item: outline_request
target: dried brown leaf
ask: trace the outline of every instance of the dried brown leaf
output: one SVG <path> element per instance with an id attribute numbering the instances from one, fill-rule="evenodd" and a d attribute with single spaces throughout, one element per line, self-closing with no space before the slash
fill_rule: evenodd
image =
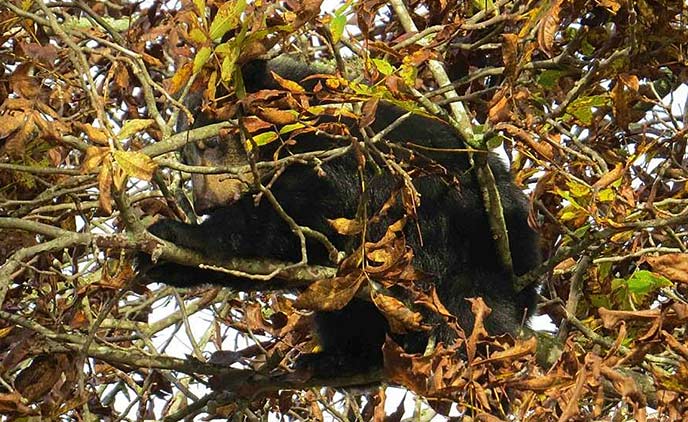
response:
<path id="1" fill-rule="evenodd" d="M 515 76 L 518 62 L 518 35 L 509 33 L 505 34 L 502 34 L 502 56 L 505 68 L 504 76 L 509 77 Z"/>
<path id="2" fill-rule="evenodd" d="M 546 142 L 539 142 L 528 132 L 514 125 L 505 123 L 500 123 L 495 126 L 496 129 L 503 130 L 516 137 L 524 143 L 525 143 L 528 148 L 538 153 L 539 155 L 547 160 L 552 160 L 554 157 L 554 151 L 552 146 Z"/>
<path id="3" fill-rule="evenodd" d="M 659 256 L 648 256 L 645 259 L 653 269 L 653 271 L 662 275 L 673 281 L 681 283 L 688 283 L 688 253 L 672 253 Z"/>
<path id="4" fill-rule="evenodd" d="M 111 192 L 112 180 L 111 165 L 102 165 L 98 176 L 99 194 L 99 208 L 108 215 L 112 215 L 112 204 L 111 206 L 112 199 Z"/>
<path id="5" fill-rule="evenodd" d="M 257 117 L 253 116 L 249 116 L 241 119 L 241 126 L 246 129 L 249 133 L 254 134 L 262 131 L 269 128 L 273 128 L 271 124 Z"/>
<path id="6" fill-rule="evenodd" d="M 364 102 L 362 109 L 361 117 L 360 122 L 360 127 L 363 128 L 369 126 L 374 122 L 379 102 L 379 98 L 371 98 Z"/>
<path id="7" fill-rule="evenodd" d="M 598 181 L 594 183 L 593 187 L 597 189 L 604 189 L 617 180 L 622 177 L 625 172 L 625 167 L 623 163 L 617 163 L 613 169 L 603 175 Z"/>
<path id="8" fill-rule="evenodd" d="M 352 273 L 342 277 L 319 280 L 313 283 L 304 291 L 298 296 L 294 303 L 295 307 L 306 309 L 322 311 L 333 311 L 341 309 L 353 298 L 358 291 L 365 278 L 361 274 Z"/>
<path id="9" fill-rule="evenodd" d="M 56 47 L 52 44 L 48 44 L 44 45 L 36 43 L 28 43 L 20 42 L 19 46 L 24 53 L 29 57 L 46 65 L 52 66 L 54 62 L 58 57 L 58 51 Z"/>
<path id="10" fill-rule="evenodd" d="M 552 49 L 554 44 L 554 40 L 560 24 L 560 18 L 559 14 L 563 0 L 556 0 L 551 4 L 546 5 L 547 10 L 542 17 L 539 24 L 537 36 L 538 46 L 548 57 L 552 57 L 553 55 Z"/>
<path id="11" fill-rule="evenodd" d="M 13 132 L 18 129 L 23 125 L 27 115 L 23 113 L 8 113 L 0 116 L 0 139 L 5 138 Z"/>
<path id="12" fill-rule="evenodd" d="M 481 363 L 505 360 L 509 362 L 534 353 L 537 348 L 537 340 L 535 336 L 525 339 L 517 339 L 513 347 L 510 347 L 505 350 L 494 352 L 488 359 L 481 361 Z"/>
<path id="13" fill-rule="evenodd" d="M 542 393 L 554 388 L 560 388 L 571 384 L 572 378 L 563 373 L 551 373 L 535 377 L 523 379 L 516 379 L 518 380 L 508 382 L 508 385 L 518 390 L 528 390 L 540 393 Z"/>
<path id="14" fill-rule="evenodd" d="M 588 372 L 585 365 L 580 367 L 579 371 L 578 371 L 575 385 L 568 398 L 568 402 L 560 415 L 558 422 L 564 422 L 577 415 L 580 411 L 579 401 L 583 395 L 585 385 L 588 379 Z"/>
<path id="15" fill-rule="evenodd" d="M 615 325 L 621 321 L 634 320 L 650 320 L 659 318 L 661 315 L 661 310 L 657 309 L 651 309 L 635 311 L 624 311 L 612 310 L 601 307 L 597 310 L 603 322 L 604 327 L 611 330 Z"/>
<path id="16" fill-rule="evenodd" d="M 470 298 L 466 299 L 471 303 L 471 311 L 474 315 L 475 319 L 472 331 L 466 342 L 467 355 L 469 363 L 472 363 L 476 355 L 478 341 L 482 338 L 489 336 L 484 326 L 484 320 L 492 311 L 483 300 L 483 299 L 479 297 L 477 298 Z"/>
<path id="17" fill-rule="evenodd" d="M 34 402 L 40 399 L 52 389 L 59 380 L 62 374 L 63 361 L 67 359 L 61 354 L 55 354 L 53 355 L 41 355 L 34 358 L 29 366 L 22 370 L 17 376 L 14 384 L 18 391 L 30 402 Z"/>
<path id="18" fill-rule="evenodd" d="M 14 158 L 20 158 L 24 153 L 26 148 L 26 144 L 32 136 L 35 126 L 34 114 L 27 114 L 22 126 L 10 136 L 6 140 L 3 148 L 5 152 Z"/>
<path id="19" fill-rule="evenodd" d="M 105 147 L 88 147 L 85 152 L 85 156 L 82 160 L 81 173 L 87 173 L 101 166 L 103 162 L 109 154 L 109 149 Z"/>
<path id="20" fill-rule="evenodd" d="M 0 393 L 0 414 L 7 415 L 31 415 L 37 413 L 22 402 L 23 398 L 18 392 L 13 392 L 11 393 Z"/>
<path id="21" fill-rule="evenodd" d="M 84 132 L 90 140 L 97 144 L 105 146 L 109 145 L 108 144 L 108 137 L 106 133 L 101 128 L 97 128 L 89 123 L 74 122 L 74 127 Z"/>
<path id="22" fill-rule="evenodd" d="M 275 108 L 269 107 L 259 107 L 256 111 L 256 113 L 259 117 L 267 122 L 281 126 L 290 124 L 298 122 L 299 120 L 298 112 L 291 110 L 283 110 Z"/>
<path id="23" fill-rule="evenodd" d="M 423 324 L 423 319 L 421 314 L 410 309 L 401 301 L 393 297 L 374 292 L 371 296 L 374 304 L 382 311 L 390 325 L 391 331 L 398 334 L 402 334 L 411 331 L 429 330 L 431 328 L 428 324 Z"/>
<path id="24" fill-rule="evenodd" d="M 419 394 L 423 394 L 428 388 L 427 381 L 428 377 L 433 373 L 432 368 L 433 360 L 431 356 L 417 356 L 408 354 L 390 338 L 388 337 L 383 347 L 384 365 L 386 375 L 392 381 L 406 387 Z"/>
<path id="25" fill-rule="evenodd" d="M 496 92 L 492 99 L 490 103 L 490 107 L 488 113 L 488 118 L 491 123 L 495 124 L 500 122 L 509 121 L 511 117 L 511 107 L 506 94 L 506 90 L 504 89 Z"/>
<path id="26" fill-rule="evenodd" d="M 688 361 L 688 345 L 682 343 L 672 335 L 666 331 L 662 330 L 661 333 L 667 343 L 675 352 L 679 353 L 682 357 Z"/>

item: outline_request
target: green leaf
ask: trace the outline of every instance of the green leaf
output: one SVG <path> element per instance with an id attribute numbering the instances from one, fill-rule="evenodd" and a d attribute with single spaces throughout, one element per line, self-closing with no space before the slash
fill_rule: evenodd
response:
<path id="1" fill-rule="evenodd" d="M 298 123 L 289 124 L 284 126 L 279 130 L 279 134 L 282 135 L 292 132 L 292 131 L 306 127 L 303 123 L 297 122 Z"/>
<path id="2" fill-rule="evenodd" d="M 273 131 L 269 131 L 253 136 L 252 141 L 247 141 L 247 147 L 249 150 L 253 147 L 253 143 L 256 146 L 260 146 L 265 145 L 274 141 L 278 139 L 279 135 Z"/>
<path id="3" fill-rule="evenodd" d="M 351 5 L 352 4 L 352 0 L 349 0 L 337 9 L 336 10 L 334 14 L 337 16 L 344 15 L 347 10 Z"/>
<path id="4" fill-rule="evenodd" d="M 567 181 L 567 186 L 571 195 L 576 198 L 581 198 L 589 196 L 591 191 L 589 187 L 581 183 L 576 182 L 572 180 Z"/>
<path id="5" fill-rule="evenodd" d="M 494 8 L 494 4 L 492 0 L 472 0 L 472 2 L 471 2 L 475 9 L 480 10 L 491 10 Z"/>
<path id="6" fill-rule="evenodd" d="M 595 46 L 594 46 L 589 42 L 587 37 L 586 37 L 581 44 L 580 51 L 581 49 L 581 53 L 585 54 L 587 56 L 591 56 L 595 54 Z"/>
<path id="7" fill-rule="evenodd" d="M 498 136 L 493 136 L 487 139 L 486 144 L 489 150 L 490 149 L 494 149 L 499 147 L 503 144 L 504 140 L 504 136 L 496 135 Z"/>
<path id="8" fill-rule="evenodd" d="M 211 48 L 206 46 L 207 47 L 203 47 L 199 50 L 194 58 L 193 67 L 193 74 L 197 74 L 203 67 L 208 61 L 210 57 L 212 52 Z"/>
<path id="9" fill-rule="evenodd" d="M 557 86 L 559 79 L 567 73 L 565 71 L 557 70 L 544 70 L 539 76 L 537 82 L 539 85 L 545 88 L 552 88 Z"/>
<path id="10" fill-rule="evenodd" d="M 235 28 L 240 23 L 240 17 L 246 6 L 246 0 L 238 0 L 224 3 L 219 9 L 213 21 L 210 26 L 209 35 L 212 40 L 218 40 L 230 30 Z"/>
<path id="11" fill-rule="evenodd" d="M 608 262 L 603 262 L 598 265 L 598 277 L 601 281 L 606 279 L 611 275 L 613 266 L 612 263 L 607 261 Z"/>
<path id="12" fill-rule="evenodd" d="M 214 53 L 219 56 L 223 57 L 232 54 L 232 50 L 234 50 L 235 49 L 234 44 L 230 41 L 219 44 L 214 50 Z"/>
<path id="13" fill-rule="evenodd" d="M 570 205 L 566 207 L 569 208 L 573 207 L 579 209 L 584 209 L 576 200 L 574 196 L 572 196 L 571 192 L 562 190 L 563 189 L 555 188 L 554 193 L 558 195 L 564 199 L 570 202 Z"/>
<path id="14" fill-rule="evenodd" d="M 242 99 L 246 97 L 246 91 L 243 79 L 243 75 L 240 68 L 235 66 L 234 73 L 233 77 L 235 90 L 237 98 Z"/>
<path id="15" fill-rule="evenodd" d="M 347 19 L 345 15 L 340 15 L 334 17 L 330 22 L 330 27 L 329 27 L 332 37 L 334 44 L 338 43 L 342 36 L 346 25 Z"/>
<path id="16" fill-rule="evenodd" d="M 613 308 L 613 304 L 612 304 L 610 296 L 605 294 L 591 294 L 589 298 L 591 305 L 596 308 L 604 307 L 607 308 Z"/>
<path id="17" fill-rule="evenodd" d="M 360 82 L 356 82 L 352 81 L 349 85 L 350 87 L 356 94 L 366 96 L 373 96 L 375 93 L 375 89 L 365 84 Z"/>
<path id="18" fill-rule="evenodd" d="M 609 97 L 606 95 L 600 95 L 596 96 L 584 97 L 575 100 L 570 104 L 566 111 L 568 113 L 572 115 L 585 124 L 588 125 L 592 123 L 593 112 L 593 108 L 605 106 L 609 105 Z"/>
<path id="19" fill-rule="evenodd" d="M 394 71 L 394 67 L 387 61 L 382 59 L 375 59 L 375 58 L 371 60 L 379 72 L 386 76 L 387 76 L 391 75 Z"/>
<path id="20" fill-rule="evenodd" d="M 236 66 L 236 62 L 239 56 L 239 52 L 238 49 L 232 49 L 229 54 L 225 56 L 222 62 L 221 71 L 221 80 L 225 82 L 229 82 L 232 78 Z"/>
<path id="21" fill-rule="evenodd" d="M 577 243 L 578 239 L 582 238 L 590 231 L 591 227 L 589 224 L 585 224 L 574 231 L 574 235 L 576 236 L 576 241 Z"/>
<path id="22" fill-rule="evenodd" d="M 643 296 L 648 294 L 662 287 L 672 286 L 672 282 L 664 277 L 647 270 L 640 270 L 635 272 L 628 278 L 627 283 L 629 292 Z"/>

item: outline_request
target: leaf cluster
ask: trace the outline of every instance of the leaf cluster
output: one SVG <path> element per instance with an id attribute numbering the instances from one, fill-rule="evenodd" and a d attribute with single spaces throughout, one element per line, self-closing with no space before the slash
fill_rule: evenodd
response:
<path id="1" fill-rule="evenodd" d="M 687 36 L 685 1 L 512 0 L 457 2 L 426 0 L 344 2 L 333 12 L 320 11 L 321 1 L 255 1 L 185 0 L 170 2 L 0 0 L 0 241 L 0 413 L 11 419 L 178 420 L 199 415 L 252 420 L 270 415 L 293 419 L 402 420 L 404 405 L 387 415 L 392 399 L 383 387 L 364 392 L 336 388 L 384 381 L 408 389 L 419 397 L 412 418 L 420 420 L 457 412 L 481 420 L 686 420 L 688 416 L 688 176 L 685 93 Z M 411 265 L 411 255 L 398 226 L 412 223 L 417 197 L 410 182 L 415 172 L 443 172 L 429 157 L 434 153 L 465 154 L 466 150 L 422 151 L 413 145 L 391 145 L 369 128 L 380 100 L 452 124 L 471 121 L 469 145 L 504 149 L 517 184 L 529 193 L 532 206 L 531 224 L 541 233 L 545 263 L 521 281 L 542 280 L 539 310 L 556 328 L 549 340 L 488 336 L 481 323 L 490 310 L 480 299 L 471 299 L 476 322 L 467 337 Z M 246 183 L 246 173 L 263 198 L 270 195 L 270 180 L 292 163 L 318 164 L 354 148 L 360 163 L 383 163 L 402 180 L 403 219 L 391 219 L 383 242 L 365 242 L 336 269 L 261 261 L 203 262 L 203 257 L 159 243 L 143 228 L 158 217 L 197 220 L 189 201 L 190 176 L 212 174 Z M 304 309 L 337 309 L 355 295 L 368 295 L 399 331 L 424 329 L 438 317 L 458 333 L 455 344 L 437 344 L 423 355 L 408 355 L 390 340 L 385 346 L 385 373 L 332 380 L 308 380 L 288 369 L 296 354 L 318 350 Z M 137 282 L 134 261 L 137 251 L 250 276 L 258 283 L 271 283 L 274 276 L 308 288 L 297 297 L 266 292 L 249 295 L 209 287 L 183 293 L 164 286 L 143 286 Z M 279 89 L 247 94 L 240 69 L 253 59 L 279 54 L 332 65 L 307 81 L 278 80 Z M 219 136 L 241 139 L 240 158 L 229 164 L 190 167 L 180 159 L 182 145 Z M 360 237 L 369 221 L 336 219 L 331 224 L 340 233 Z M 324 144 L 318 150 L 301 151 L 295 139 L 314 134 Z M 187 127 L 201 110 L 227 123 Z M 295 231 L 329 242 L 298 226 Z"/>

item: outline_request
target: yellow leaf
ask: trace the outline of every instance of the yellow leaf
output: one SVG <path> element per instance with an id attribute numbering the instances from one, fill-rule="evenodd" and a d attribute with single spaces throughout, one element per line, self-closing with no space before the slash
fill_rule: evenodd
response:
<path id="1" fill-rule="evenodd" d="M 140 152 L 132 151 L 126 151 L 117 150 L 113 154 L 115 160 L 125 173 L 129 176 L 144 180 L 149 181 L 152 177 L 157 165 L 149 156 Z"/>
<path id="2" fill-rule="evenodd" d="M 204 16 L 205 14 L 206 4 L 205 0 L 193 0 L 194 4 L 198 10 L 199 14 L 199 16 Z"/>
<path id="3" fill-rule="evenodd" d="M 240 21 L 240 17 L 246 6 L 246 0 L 240 0 L 236 1 L 223 3 L 210 26 L 209 35 L 212 40 L 216 40 L 220 38 L 230 30 L 236 27 Z"/>
<path id="4" fill-rule="evenodd" d="M 230 82 L 230 81 L 235 70 L 236 59 L 237 60 L 239 56 L 239 52 L 237 49 L 233 49 L 231 53 L 223 58 L 221 69 L 221 80 L 225 82 Z"/>
<path id="5" fill-rule="evenodd" d="M 88 137 L 92 141 L 98 144 L 104 145 L 108 145 L 108 137 L 106 133 L 101 128 L 97 128 L 89 124 L 83 124 L 75 123 Z"/>
<path id="6" fill-rule="evenodd" d="M 197 43 L 200 44 L 207 43 L 208 39 L 201 29 L 197 28 L 193 28 L 189 33 L 190 38 Z"/>
<path id="7" fill-rule="evenodd" d="M 328 223 L 335 229 L 337 233 L 344 235 L 352 235 L 357 234 L 362 232 L 364 226 L 360 220 L 343 218 L 338 218 L 334 219 L 328 219 Z"/>
<path id="8" fill-rule="evenodd" d="M 0 329 L 0 338 L 2 338 L 6 336 L 12 331 L 14 327 L 13 326 L 10 326 Z"/>
<path id="9" fill-rule="evenodd" d="M 211 47 L 205 46 L 199 50 L 194 58 L 193 65 L 193 74 L 197 74 L 203 67 L 209 59 L 212 52 Z"/>
<path id="10" fill-rule="evenodd" d="M 143 130 L 155 122 L 151 119 L 132 119 L 124 122 L 123 126 L 117 136 L 117 139 L 122 140 L 128 138 L 137 133 Z"/>
<path id="11" fill-rule="evenodd" d="M 265 145 L 274 141 L 278 139 L 279 135 L 273 131 L 269 131 L 256 135 L 251 138 L 252 140 L 247 141 L 247 149 L 250 150 L 253 148 L 253 145 L 260 146 Z"/>
<path id="12" fill-rule="evenodd" d="M 112 168 L 113 177 L 112 178 L 113 184 L 116 190 L 121 191 L 126 183 L 127 175 L 123 169 L 118 166 Z"/>
<path id="13" fill-rule="evenodd" d="M 180 67 L 170 81 L 168 91 L 171 94 L 176 94 L 188 81 L 192 73 L 193 69 L 193 65 L 190 63 L 186 63 Z"/>
<path id="14" fill-rule="evenodd" d="M 82 173 L 87 173 L 96 168 L 100 166 L 105 158 L 109 152 L 109 149 L 104 147 L 88 147 L 84 158 L 82 162 L 82 167 L 81 169 Z"/>
<path id="15" fill-rule="evenodd" d="M 274 72 L 271 73 L 276 82 L 283 88 L 291 92 L 296 93 L 305 93 L 305 89 L 300 85 L 298 83 L 291 80 L 285 79 L 280 76 Z"/>

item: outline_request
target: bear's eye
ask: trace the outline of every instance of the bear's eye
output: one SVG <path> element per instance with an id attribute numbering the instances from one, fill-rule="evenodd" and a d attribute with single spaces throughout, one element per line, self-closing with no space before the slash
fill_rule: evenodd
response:
<path id="1" fill-rule="evenodd" d="M 221 143 L 219 137 L 215 136 L 198 142 L 198 145 L 201 150 L 210 149 L 214 149 L 220 147 Z"/>
<path id="2" fill-rule="evenodd" d="M 220 147 L 220 141 L 219 137 L 213 137 L 206 140 L 206 146 L 209 148 L 216 148 Z"/>

